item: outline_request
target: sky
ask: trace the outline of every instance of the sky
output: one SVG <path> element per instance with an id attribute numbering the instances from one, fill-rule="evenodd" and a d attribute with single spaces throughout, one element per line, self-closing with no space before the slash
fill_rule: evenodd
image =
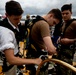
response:
<path id="1" fill-rule="evenodd" d="M 73 11 L 72 15 L 75 16 L 76 16 L 76 0 L 16 0 L 14 1 L 18 1 L 21 5 L 24 11 L 23 16 L 28 14 L 33 15 L 33 14 L 40 15 L 47 14 L 51 9 L 55 8 L 59 8 L 60 10 L 61 6 L 65 5 L 63 4 L 68 4 L 72 3 L 72 11 Z M 10 0 L 0 0 L 1 1 L 0 4 L 0 14 L 5 15 L 5 3 Z"/>

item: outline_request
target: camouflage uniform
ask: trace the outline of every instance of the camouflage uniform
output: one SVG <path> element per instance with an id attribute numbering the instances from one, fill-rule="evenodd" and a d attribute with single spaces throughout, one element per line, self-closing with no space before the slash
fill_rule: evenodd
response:
<path id="1" fill-rule="evenodd" d="M 69 45 L 69 47 L 65 46 L 62 46 L 59 51 L 58 57 L 57 58 L 72 65 L 73 59 L 73 58 L 75 51 L 72 47 L 71 49 Z M 69 69 L 64 67 L 65 66 L 58 65 L 58 70 L 59 68 L 58 73 L 58 74 L 65 75 L 72 75 L 72 70 Z"/>

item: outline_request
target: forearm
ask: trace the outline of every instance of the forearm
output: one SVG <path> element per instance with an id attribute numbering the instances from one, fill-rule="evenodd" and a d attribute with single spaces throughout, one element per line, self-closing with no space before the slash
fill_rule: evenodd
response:
<path id="1" fill-rule="evenodd" d="M 51 54 L 57 53 L 56 52 L 56 48 L 53 44 L 51 40 L 48 41 L 47 39 L 47 44 L 46 44 L 48 52 Z"/>
<path id="2" fill-rule="evenodd" d="M 69 39 L 69 43 L 73 44 L 74 43 L 76 42 L 76 39 Z"/>
<path id="3" fill-rule="evenodd" d="M 35 61 L 35 59 L 29 59 L 17 57 L 13 57 L 12 59 L 8 60 L 9 63 L 14 65 L 18 65 L 29 64 L 36 64 Z"/>
<path id="4" fill-rule="evenodd" d="M 62 38 L 60 42 L 62 44 L 69 45 L 70 44 L 74 44 L 76 41 L 76 39 L 74 39 Z"/>
<path id="5" fill-rule="evenodd" d="M 47 48 L 47 49 L 49 53 L 49 54 L 53 54 L 56 53 L 56 48 L 53 44 L 51 39 L 50 36 L 46 36 L 48 37 L 44 37 L 43 39 Z"/>
<path id="6" fill-rule="evenodd" d="M 13 49 L 8 49 L 4 51 L 5 55 L 6 58 L 9 63 L 10 64 L 17 65 L 30 64 L 40 64 L 41 63 L 41 59 L 29 59 L 17 57 L 14 55 L 14 53 Z"/>

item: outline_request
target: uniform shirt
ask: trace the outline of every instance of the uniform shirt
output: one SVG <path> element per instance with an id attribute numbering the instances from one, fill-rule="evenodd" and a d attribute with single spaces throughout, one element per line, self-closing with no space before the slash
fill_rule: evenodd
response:
<path id="1" fill-rule="evenodd" d="M 14 50 L 14 54 L 17 54 L 18 52 L 18 47 L 17 42 L 15 37 L 14 32 L 7 28 L 0 26 L 0 51 L 3 51 L 7 49 L 12 48 Z M 8 21 L 13 28 L 16 29 L 16 28 L 9 20 L 8 18 Z"/>
<path id="2" fill-rule="evenodd" d="M 63 31 L 64 33 L 64 37 L 63 35 L 64 38 L 75 39 L 76 37 L 76 21 L 74 21 L 66 28 L 65 33 L 64 31 L 64 29 L 66 24 L 65 22 L 62 28 L 62 33 Z"/>
<path id="3" fill-rule="evenodd" d="M 33 25 L 31 32 L 31 36 L 33 41 L 34 41 L 36 46 L 37 46 L 41 49 L 46 49 L 45 42 L 44 44 L 43 38 L 47 36 L 50 36 L 50 31 L 48 23 L 45 21 L 42 20 L 37 22 L 36 21 L 35 25 Z"/>

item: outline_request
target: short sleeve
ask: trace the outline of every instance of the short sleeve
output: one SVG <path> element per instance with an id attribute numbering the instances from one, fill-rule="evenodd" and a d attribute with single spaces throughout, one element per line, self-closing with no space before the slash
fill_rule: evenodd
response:
<path id="1" fill-rule="evenodd" d="M 40 26 L 40 32 L 42 36 L 43 37 L 50 36 L 50 32 L 49 25 L 47 22 L 43 21 L 42 22 Z"/>
<path id="2" fill-rule="evenodd" d="M 1 27 L 0 28 L 0 51 L 2 51 L 6 49 L 12 48 L 13 50 L 15 48 L 14 43 L 15 37 L 13 32 L 7 28 Z"/>

